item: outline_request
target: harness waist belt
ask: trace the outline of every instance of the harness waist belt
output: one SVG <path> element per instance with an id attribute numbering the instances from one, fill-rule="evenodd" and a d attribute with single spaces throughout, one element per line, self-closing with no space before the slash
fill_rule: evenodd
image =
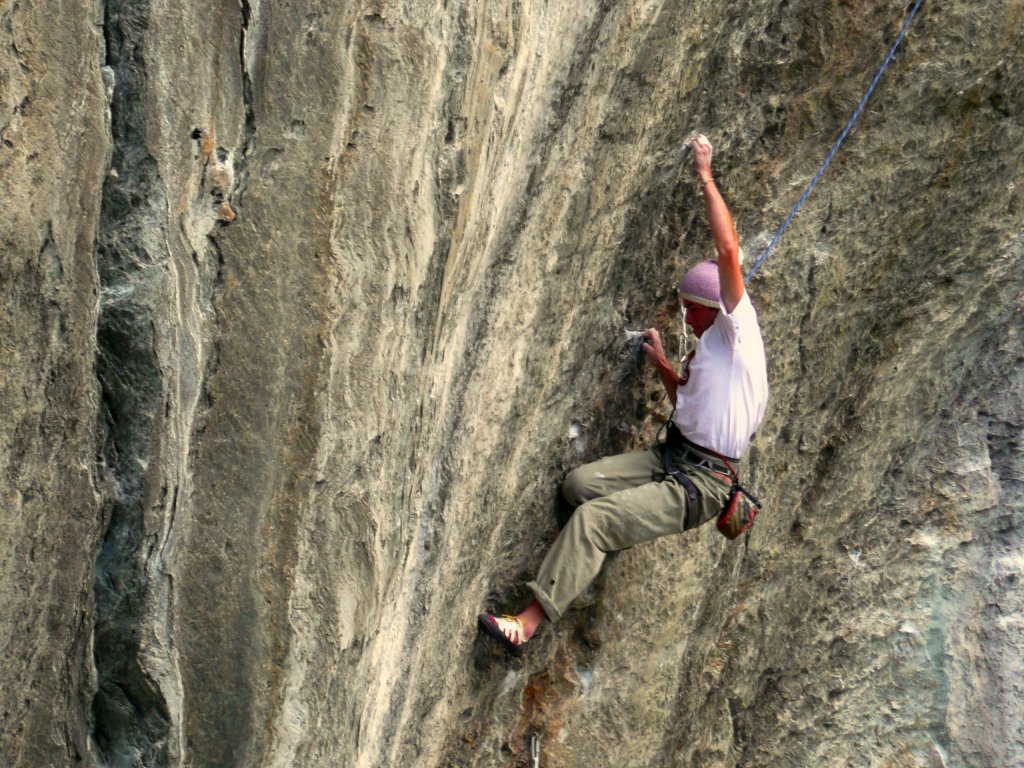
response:
<path id="1" fill-rule="evenodd" d="M 704 469 L 724 474 L 731 474 L 726 462 L 721 459 L 712 452 L 688 440 L 679 430 L 674 422 L 669 422 L 667 446 L 676 452 L 676 456 L 679 460 Z M 735 464 L 739 460 L 729 457 L 723 457 Z"/>

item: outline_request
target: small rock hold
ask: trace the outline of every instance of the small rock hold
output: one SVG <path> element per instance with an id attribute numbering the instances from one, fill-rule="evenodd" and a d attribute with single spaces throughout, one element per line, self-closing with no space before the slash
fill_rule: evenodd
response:
<path id="1" fill-rule="evenodd" d="M 211 166 L 208 177 L 213 194 L 227 194 L 230 188 L 232 181 L 232 175 L 229 168 L 225 165 L 220 163 L 216 163 Z"/>
<path id="2" fill-rule="evenodd" d="M 225 201 L 220 206 L 218 212 L 218 219 L 225 223 L 230 223 L 234 221 L 236 217 L 235 213 L 232 209 L 227 201 Z"/>

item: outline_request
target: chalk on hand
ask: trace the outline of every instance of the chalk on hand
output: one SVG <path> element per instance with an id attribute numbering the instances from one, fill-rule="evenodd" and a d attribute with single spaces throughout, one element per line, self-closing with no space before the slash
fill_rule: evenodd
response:
<path id="1" fill-rule="evenodd" d="M 691 145 L 694 139 L 701 135 L 699 131 L 694 131 L 686 138 L 676 153 L 675 164 L 678 166 L 683 164 L 692 148 Z"/>

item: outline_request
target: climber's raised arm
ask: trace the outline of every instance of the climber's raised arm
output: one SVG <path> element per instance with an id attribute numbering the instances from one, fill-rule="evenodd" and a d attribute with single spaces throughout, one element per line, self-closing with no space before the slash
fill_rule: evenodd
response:
<path id="1" fill-rule="evenodd" d="M 712 232 L 718 256 L 720 290 L 722 303 L 727 313 L 731 314 L 743 296 L 744 290 L 743 277 L 739 261 L 739 247 L 738 238 L 732 218 L 727 206 L 718 189 L 711 171 L 712 146 L 705 136 L 699 134 L 691 142 L 694 158 L 695 170 L 700 180 L 706 213 Z"/>

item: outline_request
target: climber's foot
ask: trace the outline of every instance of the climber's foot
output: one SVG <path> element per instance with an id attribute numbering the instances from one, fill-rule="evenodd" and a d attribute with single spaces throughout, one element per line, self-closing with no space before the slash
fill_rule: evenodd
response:
<path id="1" fill-rule="evenodd" d="M 481 629 L 488 635 L 501 643 L 509 654 L 518 658 L 524 656 L 527 639 L 523 622 L 516 616 L 506 615 L 501 617 L 490 614 L 479 614 L 478 623 Z"/>

